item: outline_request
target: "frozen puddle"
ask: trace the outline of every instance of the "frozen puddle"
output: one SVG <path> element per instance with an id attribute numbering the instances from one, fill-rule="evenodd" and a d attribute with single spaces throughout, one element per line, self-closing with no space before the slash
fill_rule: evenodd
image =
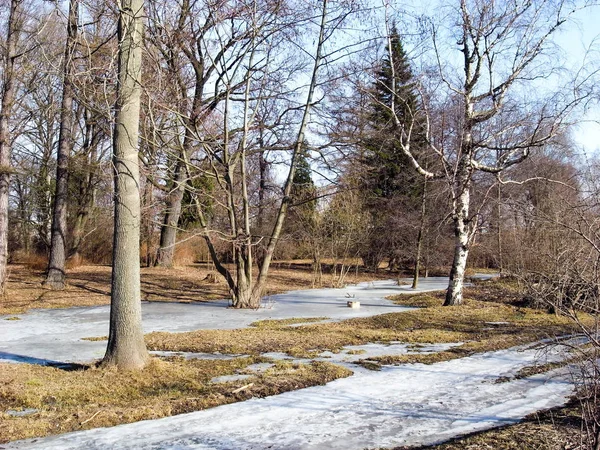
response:
<path id="1" fill-rule="evenodd" d="M 449 350 L 454 347 L 462 345 L 462 343 L 430 344 L 410 344 L 398 342 L 393 342 L 389 344 L 381 344 L 371 343 L 363 345 L 347 346 L 340 353 L 325 352 L 321 353 L 319 359 L 326 360 L 331 362 L 348 363 L 352 363 L 361 360 L 384 356 L 398 356 L 408 354 L 412 354 L 435 353 Z"/>
<path id="2" fill-rule="evenodd" d="M 8 449 L 142 449 L 281 449 L 333 449 L 356 450 L 372 448 L 430 444 L 443 441 L 459 435 L 515 422 L 527 414 L 563 404 L 572 392 L 572 385 L 566 369 L 501 383 L 493 382 L 501 376 L 513 376 L 524 367 L 545 362 L 539 349 L 521 347 L 428 365 L 416 364 L 383 367 L 381 371 L 360 370 L 350 377 L 319 386 L 172 417 L 74 433 L 4 445 Z"/>
<path id="3" fill-rule="evenodd" d="M 269 307 L 256 310 L 244 310 L 228 309 L 228 300 L 196 303 L 143 302 L 142 307 L 144 332 L 160 331 L 179 332 L 201 329 L 231 329 L 247 327 L 255 321 L 281 319 L 327 317 L 330 322 L 394 312 L 400 312 L 412 309 L 396 305 L 385 297 L 397 294 L 439 290 L 447 287 L 447 278 L 441 277 L 421 280 L 419 289 L 413 290 L 409 286 L 397 285 L 396 281 L 380 281 L 353 285 L 338 289 L 321 289 L 294 291 L 269 297 Z M 89 362 L 103 357 L 106 347 L 106 341 L 89 341 L 82 338 L 108 335 L 109 315 L 109 306 L 46 310 L 33 310 L 25 314 L 18 315 L 19 320 L 0 320 L 0 361 L 43 363 L 47 361 L 53 362 Z M 348 297 L 360 301 L 361 307 L 357 309 L 347 308 Z"/>

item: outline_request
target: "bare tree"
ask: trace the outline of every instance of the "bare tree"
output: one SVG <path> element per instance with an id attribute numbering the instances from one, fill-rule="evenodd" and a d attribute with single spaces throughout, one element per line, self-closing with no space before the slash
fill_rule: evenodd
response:
<path id="1" fill-rule="evenodd" d="M 65 280 L 66 245 L 67 231 L 67 206 L 69 167 L 69 158 L 74 143 L 73 128 L 74 119 L 73 104 L 74 93 L 72 75 L 77 35 L 79 10 L 79 0 L 70 0 L 67 24 L 67 38 L 65 48 L 63 64 L 62 96 L 60 116 L 60 128 L 57 155 L 56 184 L 54 197 L 50 254 L 47 276 L 44 285 L 49 288 L 59 290 L 64 288 Z"/>
<path id="2" fill-rule="evenodd" d="M 0 294 L 4 295 L 7 280 L 8 246 L 8 212 L 11 169 L 11 140 L 9 122 L 16 95 L 16 83 L 15 62 L 19 55 L 17 51 L 17 43 L 19 39 L 22 0 L 11 0 L 7 26 L 6 45 L 6 52 L 4 56 L 4 61 L 0 111 Z"/>
<path id="3" fill-rule="evenodd" d="M 439 73 L 456 107 L 455 132 L 447 142 L 437 142 L 430 138 L 428 144 L 443 166 L 441 171 L 433 172 L 424 168 L 417 159 L 411 147 L 411 136 L 415 129 L 397 122 L 402 128 L 402 148 L 418 172 L 428 178 L 445 178 L 450 192 L 455 239 L 454 255 L 445 305 L 461 305 L 467 258 L 478 228 L 478 211 L 471 208 L 475 173 L 487 173 L 496 175 L 526 159 L 532 149 L 543 145 L 560 132 L 566 116 L 576 106 L 577 98 L 568 98 L 559 90 L 544 101 L 523 100 L 517 91 L 551 76 L 557 64 L 547 59 L 551 36 L 567 21 L 573 10 L 562 2 L 543 0 L 534 2 L 524 1 L 501 3 L 478 0 L 461 0 L 457 9 L 456 38 L 461 57 L 460 72 L 451 73 L 452 63 L 444 60 L 438 28 L 434 28 L 433 35 Z M 429 113 L 427 118 L 430 133 L 435 124 L 430 113 L 433 107 L 429 106 L 424 109 Z M 577 93 L 574 89 L 565 88 L 562 92 Z"/>
<path id="4" fill-rule="evenodd" d="M 140 236 L 140 205 L 138 147 L 139 121 L 140 112 L 143 21 L 143 0 L 120 0 L 119 39 L 119 80 L 114 133 L 114 154 L 115 214 L 110 325 L 108 346 L 103 361 L 103 365 L 114 365 L 121 369 L 134 369 L 143 367 L 148 359 L 142 331 L 141 313 L 139 240 Z"/>

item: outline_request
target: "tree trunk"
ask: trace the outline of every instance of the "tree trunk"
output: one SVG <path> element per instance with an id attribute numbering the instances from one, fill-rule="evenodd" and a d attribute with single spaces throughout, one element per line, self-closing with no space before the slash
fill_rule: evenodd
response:
<path id="1" fill-rule="evenodd" d="M 260 267 L 264 259 L 264 255 L 266 250 L 265 246 L 263 242 L 263 237 L 265 233 L 266 196 L 267 190 L 267 177 L 269 166 L 268 161 L 266 160 L 262 135 L 263 130 L 261 128 L 259 138 L 259 148 L 261 149 L 258 156 L 259 160 L 259 185 L 258 194 L 257 217 L 257 228 L 259 235 L 259 241 L 255 248 L 255 257 L 257 265 Z"/>
<path id="2" fill-rule="evenodd" d="M 454 202 L 454 216 L 455 248 L 453 262 L 449 278 L 449 284 L 446 295 L 444 306 L 448 306 L 461 305 L 463 298 L 463 289 L 466 266 L 472 234 L 472 225 L 469 215 L 471 179 L 472 177 L 471 171 L 465 159 L 459 163 L 462 167 L 458 168 L 457 179 L 457 189 L 458 195 Z"/>
<path id="3" fill-rule="evenodd" d="M 236 265 L 237 269 L 237 276 L 235 288 L 231 295 L 233 295 L 232 304 L 234 308 L 243 309 L 257 309 L 260 305 L 260 296 L 256 297 L 253 295 L 251 273 L 249 265 L 248 255 L 243 253 L 244 249 L 238 249 Z"/>
<path id="4" fill-rule="evenodd" d="M 420 221 L 420 225 L 418 234 L 417 243 L 415 262 L 414 277 L 413 275 L 412 289 L 416 289 L 418 287 L 420 266 L 421 255 L 424 237 L 425 235 L 425 227 L 426 205 L 426 199 L 427 179 L 423 179 L 423 188 L 421 202 Z"/>
<path id="5" fill-rule="evenodd" d="M 103 361 L 103 365 L 114 365 L 121 369 L 133 369 L 142 368 L 149 358 L 144 341 L 141 316 L 139 243 L 140 235 L 140 210 L 138 144 L 140 107 L 143 19 L 143 0 L 121 0 L 120 5 L 119 34 L 119 81 L 114 134 L 113 152 L 115 195 L 115 212 L 110 326 L 108 346 Z"/>
<path id="6" fill-rule="evenodd" d="M 321 1 L 321 19 L 319 37 L 317 45 L 313 69 L 303 116 L 297 136 L 288 174 L 285 184 L 282 200 L 276 218 L 264 255 L 259 271 L 258 277 L 253 290 L 253 297 L 260 299 L 262 293 L 265 285 L 269 267 L 277 244 L 282 231 L 289 204 L 291 203 L 291 193 L 298 155 L 300 154 L 305 138 L 305 134 L 309 118 L 313 104 L 313 98 L 317 83 L 317 77 L 322 61 L 322 55 L 324 43 L 326 39 L 325 35 L 327 19 L 327 0 Z"/>
<path id="7" fill-rule="evenodd" d="M 70 154 L 73 146 L 73 113 L 72 108 L 74 92 L 72 81 L 72 62 L 75 50 L 78 22 L 78 14 L 79 0 L 69 0 L 69 8 L 67 30 L 67 39 L 64 56 L 63 67 L 63 86 L 60 119 L 60 126 L 57 156 L 56 183 L 52 222 L 50 255 L 47 276 L 44 282 L 45 287 L 58 290 L 64 289 L 66 252 L 68 182 L 69 174 L 68 170 Z"/>
<path id="8" fill-rule="evenodd" d="M 101 139 L 101 135 L 96 128 L 93 117 L 89 110 L 85 111 L 86 116 L 85 137 L 82 149 L 82 153 L 87 158 L 86 163 L 86 175 L 84 180 L 80 181 L 79 188 L 79 198 L 80 204 L 77 211 L 77 217 L 72 232 L 72 240 L 68 255 L 68 259 L 77 260 L 79 257 L 79 250 L 85 237 L 85 232 L 88 221 L 95 204 L 96 194 L 96 188 L 95 184 L 99 165 L 98 156 L 98 147 Z"/>
<path id="9" fill-rule="evenodd" d="M 497 193 L 497 235 L 498 257 L 498 265 L 499 273 L 502 274 L 503 270 L 502 238 L 501 221 L 501 184 L 498 180 Z"/>
<path id="10" fill-rule="evenodd" d="M 15 74 L 16 46 L 19 34 L 17 23 L 21 0 L 11 0 L 6 41 L 6 51 L 3 86 L 0 115 L 0 295 L 4 296 L 7 281 L 8 247 L 8 212 L 10 177 L 12 172 L 11 163 L 11 141 L 9 125 L 9 119 L 16 95 L 15 80 Z"/>
<path id="11" fill-rule="evenodd" d="M 186 172 L 184 162 L 180 160 L 176 166 L 172 189 L 167 198 L 166 209 L 163 224 L 161 229 L 160 242 L 155 265 L 163 267 L 172 267 L 173 263 L 177 234 L 177 227 L 181 213 L 182 202 L 184 194 L 186 179 Z"/>
<path id="12" fill-rule="evenodd" d="M 153 185 L 147 179 L 146 181 L 143 194 L 143 203 L 146 214 L 142 214 L 143 219 L 144 237 L 146 250 L 145 261 L 147 267 L 152 267 L 154 264 L 154 254 L 152 242 L 153 232 L 153 206 L 154 196 Z"/>

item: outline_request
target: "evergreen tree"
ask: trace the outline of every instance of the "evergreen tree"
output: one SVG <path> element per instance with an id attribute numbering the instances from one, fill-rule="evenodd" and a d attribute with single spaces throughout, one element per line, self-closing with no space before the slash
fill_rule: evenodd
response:
<path id="1" fill-rule="evenodd" d="M 291 199 L 291 205 L 285 227 L 285 233 L 298 243 L 301 244 L 308 241 L 309 236 L 307 234 L 314 233 L 316 208 L 317 202 L 315 198 L 316 194 L 316 188 L 312 178 L 312 170 L 307 155 L 307 150 L 308 146 L 305 141 L 302 152 L 297 156 L 296 170 L 293 178 L 293 182 L 290 195 Z M 303 253 L 302 244 L 295 252 Z"/>
<path id="2" fill-rule="evenodd" d="M 417 182 L 417 176 L 408 159 L 398 144 L 401 127 L 396 123 L 396 119 L 400 121 L 401 126 L 413 128 L 412 148 L 424 147 L 425 142 L 424 127 L 421 123 L 413 73 L 410 67 L 410 63 L 395 26 L 390 37 L 390 50 L 384 58 L 375 73 L 375 81 L 372 88 L 368 119 L 368 134 L 362 144 L 364 152 L 362 164 L 368 168 L 368 174 L 365 179 L 366 187 L 376 198 L 391 198 L 399 194 L 418 197 L 421 183 Z"/>
<path id="3" fill-rule="evenodd" d="M 316 199 L 315 201 L 316 188 L 312 179 L 312 170 L 305 151 L 302 154 L 298 155 L 296 170 L 293 179 L 293 183 L 291 192 L 292 204 L 301 209 L 304 215 L 312 215 L 316 208 Z"/>
<path id="4" fill-rule="evenodd" d="M 422 181 L 403 152 L 400 143 L 400 134 L 403 129 L 411 129 L 411 147 L 417 157 L 426 142 L 424 125 L 421 118 L 414 79 L 409 60 L 395 26 L 391 33 L 388 51 L 375 72 L 375 80 L 370 92 L 370 101 L 368 107 L 366 132 L 361 143 L 361 155 L 360 159 L 361 173 L 359 187 L 362 193 L 364 206 L 370 217 L 371 225 L 361 256 L 365 265 L 375 271 L 384 259 L 396 260 L 398 250 L 402 243 L 410 241 L 405 237 L 406 233 L 399 229 L 397 217 L 406 207 L 417 209 L 423 186 Z"/>

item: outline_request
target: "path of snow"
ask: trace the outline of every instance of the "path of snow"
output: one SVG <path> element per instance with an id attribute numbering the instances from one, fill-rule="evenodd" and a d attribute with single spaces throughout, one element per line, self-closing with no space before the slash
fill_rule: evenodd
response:
<path id="1" fill-rule="evenodd" d="M 393 281 L 377 281 L 339 289 L 322 289 L 295 291 L 271 296 L 268 303 L 271 307 L 254 310 L 243 310 L 227 309 L 228 301 L 200 302 L 191 304 L 158 302 L 143 302 L 143 326 L 145 332 L 158 331 L 179 332 L 200 329 L 231 329 L 245 327 L 258 320 L 300 317 L 328 317 L 333 320 L 340 320 L 408 310 L 384 298 L 391 295 L 444 289 L 447 285 L 447 278 L 439 277 L 420 281 L 419 289 L 413 290 L 409 285 L 399 286 Z M 17 315 L 21 320 L 1 320 L 11 316 L 0 316 L 0 361 L 43 363 L 68 362 L 86 362 L 103 357 L 106 346 L 106 341 L 86 341 L 81 338 L 108 336 L 109 306 L 47 310 L 33 310 L 25 314 Z M 347 308 L 346 304 L 349 298 L 362 302 L 360 309 Z"/>
<path id="2" fill-rule="evenodd" d="M 557 372 L 554 378 L 542 375 L 504 383 L 493 383 L 499 377 L 513 375 L 522 367 L 535 363 L 540 357 L 539 351 L 531 348 L 499 351 L 431 365 L 414 364 L 383 368 L 379 373 L 360 369 L 351 377 L 320 386 L 167 418 L 8 444 L 6 449 L 219 449 L 223 450 L 276 449 L 340 449 L 349 450 L 435 443 L 466 433 L 511 423 L 530 413 L 562 404 L 572 391 L 568 376 Z"/>

